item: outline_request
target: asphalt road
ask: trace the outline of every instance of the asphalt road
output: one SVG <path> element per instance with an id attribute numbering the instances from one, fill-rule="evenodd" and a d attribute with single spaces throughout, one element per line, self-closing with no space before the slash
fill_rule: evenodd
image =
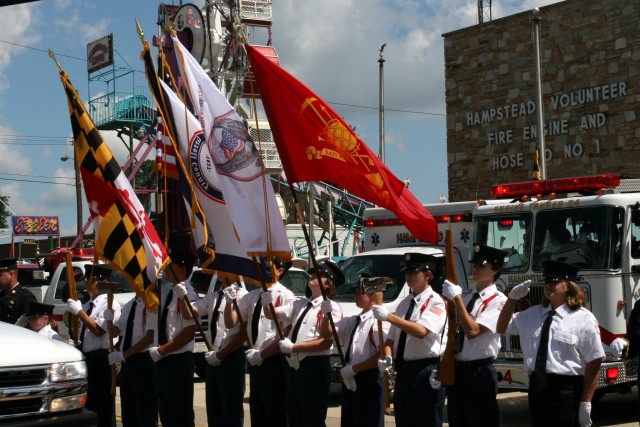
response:
<path id="1" fill-rule="evenodd" d="M 638 391 L 635 387 L 632 393 L 623 395 L 619 394 L 608 394 L 595 404 L 592 411 L 593 426 L 638 427 L 638 412 L 640 408 L 638 401 Z M 500 394 L 498 398 L 504 427 L 512 427 L 529 426 L 527 398 L 526 393 L 516 392 L 505 392 Z M 207 427 L 205 400 L 205 383 L 196 377 L 194 385 L 195 392 L 194 401 L 195 418 L 197 427 Z M 339 395 L 333 393 L 326 421 L 326 427 L 340 427 L 340 414 Z M 244 400 L 245 414 L 245 426 L 250 426 L 248 399 L 248 382 L 249 378 L 247 375 L 247 393 Z M 385 417 L 385 426 L 395 426 L 393 415 Z M 119 394 L 116 399 L 118 426 L 121 426 L 119 417 L 120 415 Z"/>

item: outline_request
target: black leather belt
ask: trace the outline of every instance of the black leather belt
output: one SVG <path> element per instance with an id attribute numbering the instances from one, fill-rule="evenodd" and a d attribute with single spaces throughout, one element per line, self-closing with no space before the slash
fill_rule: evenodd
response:
<path id="1" fill-rule="evenodd" d="M 468 361 L 456 361 L 456 366 L 463 368 L 469 369 L 473 369 L 490 365 L 493 363 L 493 358 L 483 358 L 485 359 L 480 359 Z"/>
<path id="2" fill-rule="evenodd" d="M 397 361 L 399 360 L 394 361 L 394 365 L 396 369 L 401 368 L 413 367 L 418 366 L 425 366 L 431 364 L 435 364 L 439 362 L 440 358 L 438 357 L 432 357 L 434 358 L 429 358 L 413 360 L 405 360 Z"/>

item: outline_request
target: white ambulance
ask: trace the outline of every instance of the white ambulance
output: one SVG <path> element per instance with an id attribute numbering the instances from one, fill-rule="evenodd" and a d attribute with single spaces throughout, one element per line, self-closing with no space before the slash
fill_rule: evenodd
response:
<path id="1" fill-rule="evenodd" d="M 602 342 L 606 351 L 613 338 L 625 335 L 627 320 L 634 303 L 640 296 L 640 180 L 623 180 L 612 174 L 594 176 L 556 179 L 493 186 L 492 195 L 500 202 L 482 203 L 474 209 L 472 241 L 503 249 L 510 252 L 504 270 L 497 284 L 506 294 L 511 287 L 531 278 L 534 283 L 528 296 L 519 302 L 519 311 L 541 302 L 542 296 L 542 261 L 555 260 L 580 266 L 579 283 L 586 298 L 586 308 L 593 312 L 599 323 Z M 496 363 L 501 388 L 527 389 L 528 379 L 522 368 L 522 354 L 518 336 L 504 336 L 503 349 Z M 608 354 L 602 366 L 595 399 L 611 391 L 628 392 L 635 383 L 638 373 L 638 362 L 619 360 Z"/>

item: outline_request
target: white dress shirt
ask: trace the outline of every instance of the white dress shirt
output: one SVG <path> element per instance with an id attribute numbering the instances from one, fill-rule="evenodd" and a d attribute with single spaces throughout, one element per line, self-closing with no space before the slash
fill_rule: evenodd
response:
<path id="1" fill-rule="evenodd" d="M 501 343 L 500 334 L 496 333 L 497 320 L 507 298 L 502 292 L 499 292 L 494 284 L 486 288 L 479 292 L 480 298 L 477 299 L 472 309 L 469 313 L 476 323 L 483 326 L 489 330 L 472 339 L 465 337 L 462 351 L 456 355 L 456 360 L 461 361 L 468 361 L 479 360 L 489 358 L 495 359 L 500 351 Z M 475 289 L 463 298 L 464 305 L 466 306 L 476 291 Z"/>
<path id="2" fill-rule="evenodd" d="M 195 325 L 194 319 L 184 320 L 182 313 L 183 308 L 179 302 L 180 298 L 174 293 L 168 307 L 166 326 L 167 341 L 171 341 L 186 327 Z M 169 291 L 173 289 L 173 284 L 169 282 L 164 282 L 161 288 L 161 305 L 154 314 L 148 316 L 147 325 L 150 323 L 157 325 L 158 319 L 164 309 Z M 188 351 L 192 352 L 195 344 L 195 337 L 182 347 L 164 355 L 167 356 L 171 354 L 180 354 Z M 185 280 L 184 284 L 187 289 L 187 296 L 190 301 L 197 301 L 199 297 L 189 282 Z M 158 346 L 159 335 L 157 331 L 154 336 L 154 346 Z"/>
<path id="3" fill-rule="evenodd" d="M 302 298 L 286 305 L 280 307 L 276 310 L 280 320 L 287 325 L 292 325 L 289 337 L 293 342 L 292 335 L 299 318 L 304 311 L 309 301 L 313 304 L 306 314 L 299 330 L 294 344 L 315 340 L 320 337 L 320 328 L 323 316 L 320 305 L 323 300 L 321 296 L 313 300 Z M 325 350 L 313 352 L 297 352 L 300 362 L 307 356 L 331 355 L 331 347 Z M 342 310 L 339 304 L 335 301 L 331 301 L 332 307 L 332 315 L 335 321 L 342 319 Z"/>
<path id="4" fill-rule="evenodd" d="M 54 331 L 50 325 L 46 325 L 46 326 L 38 331 L 38 334 L 42 335 L 50 339 L 56 340 L 65 342 L 64 341 L 60 335 L 55 331 Z"/>
<path id="5" fill-rule="evenodd" d="M 123 338 L 123 343 L 126 338 L 127 321 L 134 301 L 137 302 L 135 310 L 131 340 L 131 344 L 132 346 L 139 342 L 146 335 L 149 330 L 155 331 L 157 326 L 157 322 L 148 320 L 153 317 L 148 315 L 145 305 L 142 299 L 136 296 L 126 303 L 122 309 L 119 319 L 114 324 L 120 330 L 120 334 Z M 148 347 L 141 351 L 141 352 L 148 351 Z"/>
<path id="6" fill-rule="evenodd" d="M 549 334 L 549 348 L 546 366 L 546 372 L 564 375 L 584 375 L 586 364 L 598 358 L 604 359 L 605 355 L 601 340 L 598 322 L 593 314 L 585 308 L 571 310 L 566 303 L 556 309 L 556 313 L 552 318 Z M 551 308 L 550 304 L 547 308 L 540 305 L 536 305 L 522 312 L 514 313 L 505 334 L 519 335 L 524 361 L 524 367 L 527 372 L 533 372 L 535 368 L 535 361 L 539 345 L 542 326 Z"/>
<path id="7" fill-rule="evenodd" d="M 347 348 L 351 354 L 349 362 L 350 365 L 356 365 L 368 359 L 375 354 L 379 356 L 379 349 L 380 345 L 379 336 L 378 322 L 373 316 L 373 312 L 370 310 L 358 315 L 347 317 L 335 322 L 336 332 L 341 342 L 344 343 L 343 348 L 346 357 Z M 383 342 L 384 345 L 390 326 L 388 322 L 382 322 Z M 360 321 L 353 336 L 353 343 L 349 346 L 349 342 L 358 317 Z"/>
<path id="8" fill-rule="evenodd" d="M 224 322 L 224 311 L 226 304 L 225 296 L 220 294 L 219 290 L 206 295 L 205 297 L 192 303 L 199 316 L 207 314 L 209 321 L 209 326 L 206 331 L 207 337 L 212 346 L 213 351 L 217 351 L 226 346 L 228 342 L 236 333 L 240 331 L 241 327 L 239 323 L 234 327 L 230 329 L 226 328 Z M 217 325 L 216 337 L 214 342 L 212 342 L 211 329 L 211 323 L 214 318 L 214 310 L 220 298 L 220 304 L 218 308 Z M 237 286 L 236 284 L 232 284 L 236 291 L 239 299 L 248 293 L 246 290 Z M 248 320 L 242 319 L 246 322 Z"/>
<path id="9" fill-rule="evenodd" d="M 395 315 L 404 318 L 408 311 L 411 299 L 415 299 L 415 305 L 409 321 L 415 322 L 426 328 L 428 332 L 424 337 L 420 338 L 407 334 L 403 359 L 407 361 L 438 357 L 443 353 L 446 346 L 447 336 L 446 328 L 447 324 L 446 306 L 442 297 L 429 287 L 417 296 L 409 295 L 402 300 L 396 310 Z M 391 324 L 388 340 L 393 341 L 393 354 L 397 355 L 398 346 L 401 329 Z"/>
<path id="10" fill-rule="evenodd" d="M 260 315 L 257 338 L 255 343 L 253 343 L 253 348 L 263 350 L 279 339 L 274 322 L 265 316 L 264 310 L 260 309 Z M 247 325 L 247 333 L 249 337 L 253 336 L 253 329 L 252 320 L 253 312 L 257 304 L 261 306 L 260 296 L 263 290 L 259 288 L 251 291 L 241 298 L 238 302 L 238 306 L 243 319 Z M 275 308 L 291 303 L 296 300 L 296 296 L 287 288 L 279 282 L 274 282 L 268 290 L 273 296 L 273 304 Z M 281 324 L 282 329 L 282 321 L 280 318 Z"/>
<path id="11" fill-rule="evenodd" d="M 84 337 L 81 337 L 83 342 L 82 351 L 85 353 L 96 350 L 103 349 L 110 349 L 107 327 L 107 322 L 104 318 L 104 311 L 108 309 L 108 301 L 107 294 L 100 294 L 93 300 L 89 301 L 83 305 L 83 312 L 88 313 L 92 303 L 94 306 L 89 317 L 93 319 L 98 326 L 106 332 L 102 336 L 98 337 L 87 327 L 85 329 Z M 121 308 L 118 302 L 114 300 L 112 304 L 112 308 L 114 312 L 114 316 L 113 323 L 117 322 L 120 316 Z M 114 336 L 114 345 L 116 340 Z"/>

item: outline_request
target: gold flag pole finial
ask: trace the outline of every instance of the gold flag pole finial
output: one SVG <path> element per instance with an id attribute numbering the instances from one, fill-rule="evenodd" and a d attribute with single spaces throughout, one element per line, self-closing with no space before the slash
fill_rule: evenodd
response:
<path id="1" fill-rule="evenodd" d="M 60 73 L 64 71 L 60 64 L 57 60 L 55 54 L 53 50 L 49 48 L 48 51 L 49 55 L 53 60 L 59 69 Z"/>
<path id="2" fill-rule="evenodd" d="M 138 35 L 140 39 L 143 44 L 145 43 L 144 34 L 144 33 L 140 24 L 136 17 L 135 19 L 136 27 L 136 28 Z"/>

